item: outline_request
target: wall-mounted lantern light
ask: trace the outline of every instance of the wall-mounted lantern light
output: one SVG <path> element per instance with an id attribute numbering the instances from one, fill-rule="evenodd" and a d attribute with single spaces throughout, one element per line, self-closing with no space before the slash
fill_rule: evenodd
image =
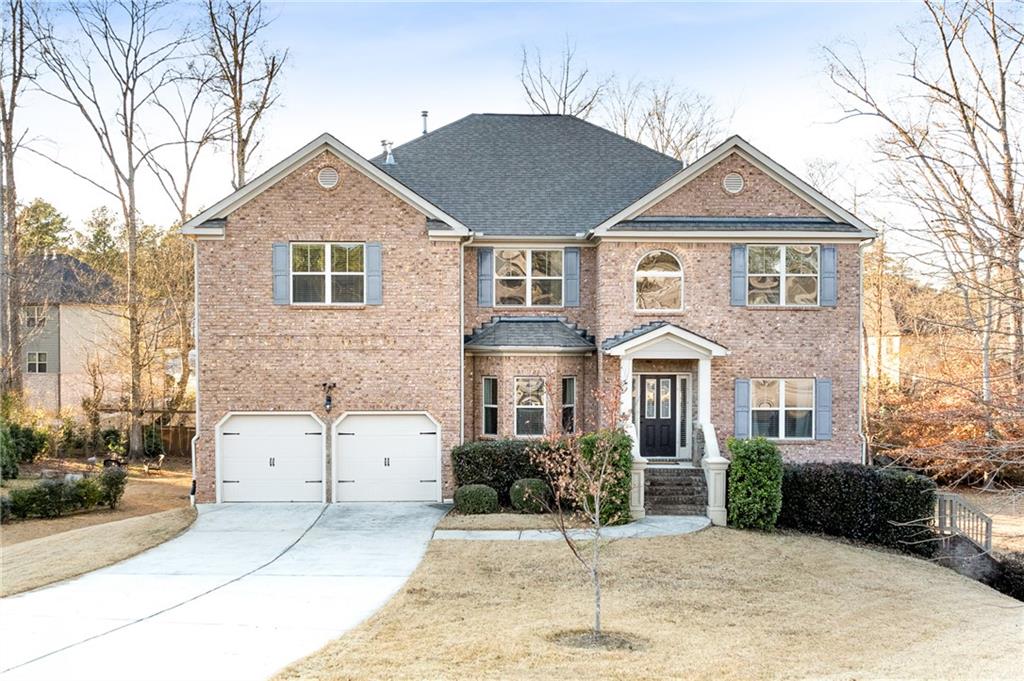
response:
<path id="1" fill-rule="evenodd" d="M 322 386 L 325 395 L 324 402 L 324 408 L 326 412 L 330 412 L 332 407 L 332 397 L 331 392 L 336 386 L 336 384 L 332 382 L 328 383 L 326 382 L 322 384 Z"/>

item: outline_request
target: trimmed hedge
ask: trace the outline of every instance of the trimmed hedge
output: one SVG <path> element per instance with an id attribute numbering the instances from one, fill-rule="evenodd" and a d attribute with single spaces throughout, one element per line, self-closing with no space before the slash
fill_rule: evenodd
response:
<path id="1" fill-rule="evenodd" d="M 23 426 L 13 422 L 8 425 L 12 449 L 16 461 L 22 463 L 32 463 L 37 456 L 46 450 L 48 443 L 48 437 L 46 431 L 30 426 Z"/>
<path id="2" fill-rule="evenodd" d="M 19 476 L 19 470 L 17 454 L 14 447 L 14 443 L 9 424 L 4 420 L 0 418 L 0 479 L 6 480 L 15 479 Z"/>
<path id="3" fill-rule="evenodd" d="M 479 514 L 496 513 L 498 509 L 498 496 L 496 490 L 488 486 L 479 484 L 471 484 L 458 487 L 454 496 L 455 508 L 459 513 L 468 514 Z"/>
<path id="4" fill-rule="evenodd" d="M 128 473 L 125 469 L 118 467 L 111 467 L 103 470 L 99 478 L 99 484 L 103 491 L 102 502 L 106 504 L 112 510 L 116 509 L 120 502 L 125 492 L 128 477 Z"/>
<path id="5" fill-rule="evenodd" d="M 769 531 L 775 527 L 782 505 L 783 466 L 781 456 L 776 445 L 765 438 L 760 437 L 751 439 L 728 438 L 727 445 L 731 454 L 731 464 L 728 471 L 728 487 L 727 494 L 728 524 L 741 529 L 755 529 Z"/>
<path id="6" fill-rule="evenodd" d="M 1008 552 L 1010 553 L 997 554 L 993 556 L 998 566 L 995 574 L 985 581 L 988 585 L 1004 594 L 1014 598 L 1020 601 L 1024 601 L 1024 552 Z"/>
<path id="7" fill-rule="evenodd" d="M 632 461 L 632 439 L 623 429 L 605 429 L 580 436 L 579 440 L 582 456 L 590 459 L 595 455 L 598 445 L 603 441 L 612 448 L 612 463 L 621 475 L 614 483 L 605 489 L 602 501 L 601 516 L 602 524 L 616 525 L 630 522 L 630 500 Z"/>
<path id="8" fill-rule="evenodd" d="M 810 463 L 785 465 L 782 488 L 782 507 L 778 522 L 779 526 L 806 532 L 826 534 L 889 547 L 921 555 L 929 555 L 934 552 L 936 542 L 928 541 L 933 535 L 927 521 L 933 514 L 935 485 L 931 480 L 915 474 L 848 463 L 825 464 Z"/>
<path id="9" fill-rule="evenodd" d="M 88 510 L 102 504 L 114 510 L 123 496 L 127 481 L 127 473 L 120 468 L 105 469 L 99 477 L 74 480 L 44 480 L 32 486 L 11 490 L 9 494 L 9 512 L 15 517 L 22 519 L 32 517 L 49 518 L 60 517 L 70 512 Z"/>
<path id="10" fill-rule="evenodd" d="M 518 479 L 511 487 L 510 492 L 511 504 L 513 509 L 525 513 L 543 513 L 547 508 L 551 495 L 551 488 L 545 481 L 535 478 Z"/>
<path id="11" fill-rule="evenodd" d="M 518 480 L 526 478 L 540 478 L 541 473 L 531 460 L 529 450 L 536 442 L 518 440 L 473 441 L 456 447 L 452 451 L 452 462 L 455 481 L 457 486 L 479 484 L 488 486 L 497 491 L 501 504 L 508 505 L 511 500 L 509 494 L 511 486 Z"/>

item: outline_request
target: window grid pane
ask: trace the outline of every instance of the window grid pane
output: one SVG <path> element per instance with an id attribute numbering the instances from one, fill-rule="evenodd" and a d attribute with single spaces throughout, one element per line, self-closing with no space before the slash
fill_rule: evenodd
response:
<path id="1" fill-rule="evenodd" d="M 671 379 L 666 378 L 664 379 L 660 379 L 659 397 L 660 405 L 660 418 L 664 419 L 671 418 Z"/>
<path id="2" fill-rule="evenodd" d="M 656 418 L 656 403 L 657 383 L 655 379 L 645 379 L 645 394 L 644 398 L 645 402 L 645 418 Z"/>

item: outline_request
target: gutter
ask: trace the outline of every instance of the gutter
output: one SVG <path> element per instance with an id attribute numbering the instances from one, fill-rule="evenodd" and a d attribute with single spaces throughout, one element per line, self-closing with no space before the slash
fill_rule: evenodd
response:
<path id="1" fill-rule="evenodd" d="M 193 239 L 193 268 L 194 286 L 193 335 L 196 360 L 194 370 L 196 384 L 195 399 L 195 418 L 196 430 L 191 440 L 191 462 L 192 480 L 190 490 L 190 505 L 194 507 L 196 503 L 197 482 L 196 463 L 196 447 L 200 431 L 200 398 L 199 349 L 199 316 L 198 241 Z"/>
<path id="2" fill-rule="evenodd" d="M 460 241 L 460 295 L 459 306 L 460 310 L 458 335 L 460 340 L 460 353 L 459 357 L 460 377 L 460 403 L 459 444 L 463 444 L 465 440 L 465 323 L 465 259 L 466 247 L 474 241 L 475 236 L 472 232 L 468 238 Z"/>
<path id="3" fill-rule="evenodd" d="M 858 351 L 858 432 L 861 443 L 861 462 L 864 466 L 869 464 L 868 444 L 864 430 L 864 385 L 866 378 L 864 372 L 864 347 L 863 340 L 864 336 L 863 317 L 863 253 L 866 246 L 870 244 L 873 240 L 866 240 L 859 244 L 858 251 L 859 265 L 858 269 L 859 281 L 858 312 L 858 337 L 857 341 Z"/>

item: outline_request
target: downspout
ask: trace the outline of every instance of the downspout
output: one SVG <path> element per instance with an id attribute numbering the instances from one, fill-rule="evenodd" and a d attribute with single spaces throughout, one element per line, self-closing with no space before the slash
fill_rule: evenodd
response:
<path id="1" fill-rule="evenodd" d="M 465 257 L 466 247 L 473 242 L 475 235 L 471 233 L 468 239 L 460 241 L 460 314 L 458 331 L 460 342 L 460 412 L 460 433 L 459 444 L 464 443 L 465 439 L 465 353 L 464 349 L 465 337 L 465 281 L 464 277 L 465 269 Z"/>
<path id="2" fill-rule="evenodd" d="M 195 399 L 195 423 L 196 429 L 191 441 L 191 462 L 192 480 L 190 490 L 190 504 L 194 507 L 196 503 L 197 480 L 196 465 L 196 445 L 199 437 L 200 427 L 200 413 L 199 409 L 200 399 L 199 385 L 200 381 L 199 370 L 199 291 L 198 268 L 198 237 L 193 242 L 193 260 L 194 296 L 193 327 L 192 331 L 196 361 L 193 373 L 196 382 Z M 188 361 L 187 355 L 184 361 Z"/>
<path id="3" fill-rule="evenodd" d="M 857 330 L 858 360 L 858 408 L 857 412 L 858 420 L 858 432 L 861 442 L 861 464 L 868 465 L 868 445 L 864 429 L 864 381 L 865 383 L 863 348 L 860 340 L 864 334 L 863 319 L 863 256 L 864 250 L 872 241 L 866 240 L 859 243 L 858 250 L 859 265 L 858 270 L 859 283 L 858 294 L 858 326 Z"/>

